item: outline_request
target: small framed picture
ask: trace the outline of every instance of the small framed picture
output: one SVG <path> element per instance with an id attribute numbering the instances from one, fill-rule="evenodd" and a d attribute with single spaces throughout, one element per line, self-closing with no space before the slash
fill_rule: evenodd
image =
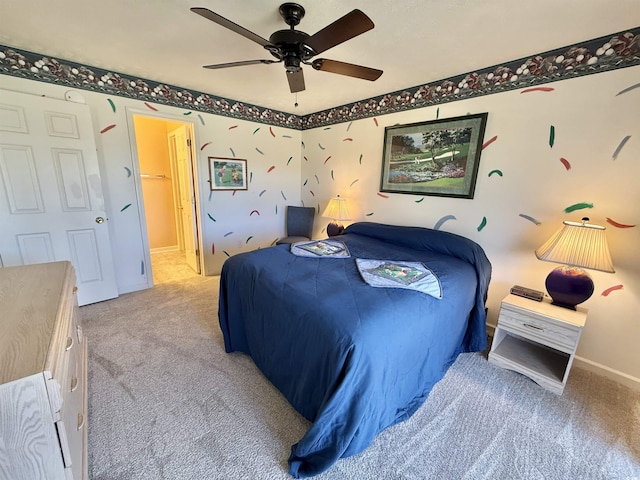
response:
<path id="1" fill-rule="evenodd" d="M 216 157 L 208 157 L 209 163 L 209 176 L 210 190 L 214 191 L 221 190 L 247 190 L 247 159 Z"/>
<path id="2" fill-rule="evenodd" d="M 418 123 L 386 127 L 385 131 L 380 192 L 385 192 L 454 197 L 473 199 L 487 117 L 487 113 L 477 114 Z"/>

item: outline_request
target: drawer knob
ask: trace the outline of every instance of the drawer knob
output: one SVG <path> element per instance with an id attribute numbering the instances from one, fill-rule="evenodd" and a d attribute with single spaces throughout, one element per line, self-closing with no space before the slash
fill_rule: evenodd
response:
<path id="1" fill-rule="evenodd" d="M 84 416 L 81 414 L 83 413 L 78 413 L 77 422 L 77 430 L 81 430 L 83 428 L 84 424 Z"/>
<path id="2" fill-rule="evenodd" d="M 65 346 L 65 351 L 69 351 L 72 348 L 73 344 L 73 339 L 72 337 L 68 337 L 67 339 L 66 348 Z"/>
<path id="3" fill-rule="evenodd" d="M 77 377 L 72 377 L 71 381 L 71 385 L 70 386 L 71 390 L 70 391 L 72 392 L 76 390 L 78 385 L 78 381 Z"/>
<path id="4" fill-rule="evenodd" d="M 544 328 L 534 325 L 526 323 L 522 324 L 526 327 L 541 331 L 544 331 Z"/>

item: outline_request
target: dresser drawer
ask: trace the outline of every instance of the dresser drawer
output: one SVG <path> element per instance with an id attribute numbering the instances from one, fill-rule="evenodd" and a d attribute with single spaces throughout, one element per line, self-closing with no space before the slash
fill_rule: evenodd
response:
<path id="1" fill-rule="evenodd" d="M 60 409 L 65 399 L 66 393 L 70 391 L 72 387 L 77 388 L 78 370 L 78 359 L 81 354 L 82 346 L 78 339 L 77 320 L 77 310 L 74 290 L 75 286 L 69 286 L 67 295 L 60 305 L 58 326 L 51 344 L 48 362 L 52 379 L 59 385 L 61 396 L 59 400 L 52 398 L 51 406 L 56 422 L 60 417 Z"/>
<path id="2" fill-rule="evenodd" d="M 71 365 L 69 359 L 78 348 L 78 336 L 76 330 L 77 323 L 76 319 L 77 315 L 76 308 L 77 303 L 76 296 L 75 275 L 72 270 L 67 276 L 62 286 L 62 294 L 60 298 L 60 303 L 58 307 L 57 320 L 46 363 L 46 369 L 51 372 L 52 377 L 62 386 L 66 385 L 70 380 L 69 376 Z"/>
<path id="3" fill-rule="evenodd" d="M 63 363 L 66 367 L 64 374 L 59 379 L 62 389 L 62 408 L 56 426 L 59 438 L 65 469 L 68 470 L 67 478 L 79 479 L 86 478 L 86 457 L 83 453 L 86 447 L 87 413 L 86 409 L 87 371 L 87 346 L 78 321 L 79 315 L 76 296 L 74 287 L 69 308 L 68 323 L 67 327 Z"/>
<path id="4" fill-rule="evenodd" d="M 68 475 L 68 478 L 83 479 L 86 468 L 83 452 L 85 448 L 87 423 L 86 400 L 86 378 L 87 352 L 86 345 L 76 348 L 70 360 L 73 365 L 69 376 L 71 380 L 63 389 L 63 402 L 60 419 L 56 424 L 65 468 L 69 470 L 72 475 Z"/>
<path id="5" fill-rule="evenodd" d="M 573 353 L 577 346 L 581 331 L 581 329 L 564 322 L 559 322 L 551 318 L 541 315 L 535 314 L 529 311 L 525 313 L 510 305 L 503 303 L 501 309 L 498 321 L 501 327 L 523 335 L 553 348 L 569 353 Z"/>

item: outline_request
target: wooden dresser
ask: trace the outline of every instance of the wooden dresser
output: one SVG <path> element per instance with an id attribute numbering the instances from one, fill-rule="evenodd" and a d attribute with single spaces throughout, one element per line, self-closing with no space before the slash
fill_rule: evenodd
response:
<path id="1" fill-rule="evenodd" d="M 34 265 L 0 268 L 0 479 L 24 480 L 74 480 L 87 479 L 87 344 L 78 321 L 75 272 L 69 261 Z"/>

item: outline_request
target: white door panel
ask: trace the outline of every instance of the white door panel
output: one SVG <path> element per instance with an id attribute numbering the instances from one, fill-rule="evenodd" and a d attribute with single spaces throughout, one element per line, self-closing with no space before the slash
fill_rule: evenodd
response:
<path id="1" fill-rule="evenodd" d="M 62 209 L 67 212 L 78 211 L 87 211 L 91 210 L 89 195 L 84 167 L 84 158 L 81 150 L 60 149 L 54 148 L 52 152 L 58 183 L 59 194 L 62 202 Z"/>
<path id="2" fill-rule="evenodd" d="M 45 233 L 25 234 L 20 234 L 16 235 L 19 250 L 23 265 L 52 262 L 55 261 L 52 244 L 51 237 L 46 231 Z"/>
<path id="3" fill-rule="evenodd" d="M 0 130 L 5 132 L 28 133 L 25 115 L 24 108 L 16 105 L 1 105 L 0 112 Z"/>
<path id="4" fill-rule="evenodd" d="M 44 213 L 44 206 L 31 146 L 0 145 L 0 169 L 11 214 L 30 213 Z"/>
<path id="5" fill-rule="evenodd" d="M 70 260 L 74 265 L 78 281 L 78 300 L 81 305 L 117 297 L 117 291 L 106 215 L 89 106 L 20 93 L 0 90 L 0 255 L 4 267 L 18 265 L 64 260 Z"/>

